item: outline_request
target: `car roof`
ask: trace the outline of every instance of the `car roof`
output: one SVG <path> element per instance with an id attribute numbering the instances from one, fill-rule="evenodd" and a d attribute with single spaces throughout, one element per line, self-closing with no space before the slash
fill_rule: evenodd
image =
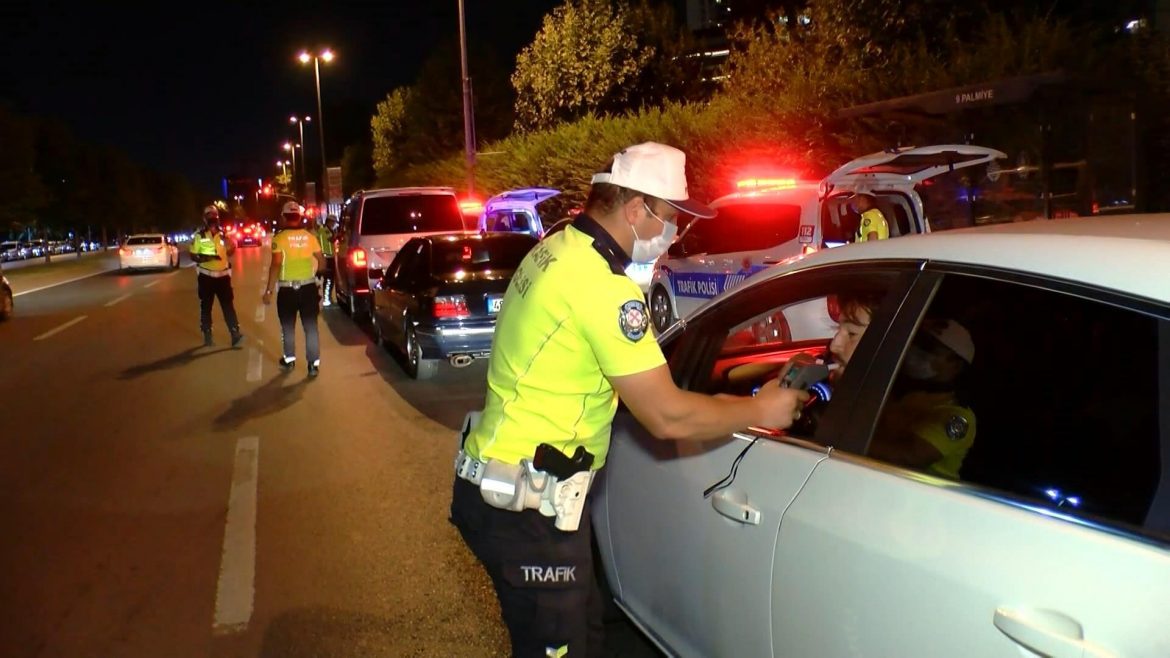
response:
<path id="1" fill-rule="evenodd" d="M 799 261 L 770 269 L 759 276 L 761 281 L 805 268 L 836 263 L 890 260 L 922 260 L 992 267 L 1079 282 L 1170 303 L 1170 219 L 1170 213 L 1029 221 L 950 230 L 849 245 L 817 252 Z"/>
<path id="2" fill-rule="evenodd" d="M 800 182 L 790 186 L 774 187 L 735 192 L 718 198 L 711 202 L 710 206 L 714 209 L 729 205 L 734 205 L 754 203 L 766 203 L 778 201 L 801 202 L 811 199 L 815 201 L 818 193 L 818 182 Z"/>
<path id="3" fill-rule="evenodd" d="M 440 233 L 423 235 L 413 239 L 433 241 L 453 241 L 470 239 L 481 240 L 502 240 L 507 239 L 526 238 L 536 242 L 536 238 L 526 233 L 501 231 L 499 232 L 489 232 L 471 231 Z"/>
<path id="4" fill-rule="evenodd" d="M 137 233 L 127 235 L 127 239 L 131 238 L 140 237 L 157 237 L 162 238 L 166 235 L 162 233 Z"/>
<path id="5" fill-rule="evenodd" d="M 361 191 L 362 198 L 398 196 L 437 195 L 450 195 L 454 196 L 456 193 L 453 187 L 431 186 L 420 186 L 416 187 L 382 188 Z"/>

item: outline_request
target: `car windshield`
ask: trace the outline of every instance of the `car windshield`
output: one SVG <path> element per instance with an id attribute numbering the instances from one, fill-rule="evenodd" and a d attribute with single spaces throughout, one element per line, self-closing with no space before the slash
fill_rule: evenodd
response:
<path id="1" fill-rule="evenodd" d="M 520 234 L 483 239 L 468 239 L 445 241 L 439 241 L 434 244 L 432 261 L 434 274 L 442 276 L 458 271 L 471 272 L 480 272 L 490 270 L 513 270 L 517 268 L 524 257 L 537 242 L 534 238 Z"/>
<path id="2" fill-rule="evenodd" d="M 708 220 L 698 220 L 690 227 L 685 238 L 688 253 L 707 253 L 712 254 L 762 250 L 796 239 L 798 233 L 801 207 L 797 205 L 777 203 L 752 203 L 726 206 L 718 210 L 718 216 Z"/>
<path id="3" fill-rule="evenodd" d="M 465 230 L 463 216 L 453 195 L 447 194 L 422 194 L 424 195 L 394 196 L 367 198 L 362 205 L 360 233 L 364 235 L 375 235 Z"/>
<path id="4" fill-rule="evenodd" d="M 158 236 L 137 236 L 131 237 L 127 240 L 127 245 L 156 245 L 162 243 L 162 238 Z"/>

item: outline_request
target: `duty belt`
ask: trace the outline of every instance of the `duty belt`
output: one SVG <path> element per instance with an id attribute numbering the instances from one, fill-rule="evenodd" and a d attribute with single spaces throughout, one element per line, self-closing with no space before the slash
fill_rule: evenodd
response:
<path id="1" fill-rule="evenodd" d="M 292 281 L 277 281 L 277 288 L 290 288 L 295 290 L 308 285 L 317 285 L 317 280 L 315 279 L 311 279 Z"/>
<path id="2" fill-rule="evenodd" d="M 210 270 L 197 266 L 197 270 L 199 274 L 208 276 L 214 278 L 230 277 L 231 273 L 230 268 L 222 270 Z"/>

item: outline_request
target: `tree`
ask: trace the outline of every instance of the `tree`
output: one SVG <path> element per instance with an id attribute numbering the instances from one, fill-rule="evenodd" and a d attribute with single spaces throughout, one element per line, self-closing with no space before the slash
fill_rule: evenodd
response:
<path id="1" fill-rule="evenodd" d="M 0 228 L 17 231 L 38 225 L 38 213 L 47 203 L 47 192 L 36 172 L 36 127 L 33 121 L 10 112 L 0 106 L 0 142 L 3 146 L 4 153 L 0 160 Z"/>
<path id="2" fill-rule="evenodd" d="M 372 148 L 366 140 L 347 146 L 344 150 L 341 162 L 343 179 L 342 184 L 344 196 L 348 196 L 357 191 L 368 187 L 374 182 L 374 170 L 372 166 Z"/>
<path id="3" fill-rule="evenodd" d="M 533 42 L 520 53 L 511 80 L 516 93 L 516 128 L 523 130 L 539 130 L 593 112 L 603 114 L 619 112 L 630 108 L 633 103 L 631 88 L 655 56 L 656 50 L 639 42 L 633 13 L 625 2 L 613 4 L 608 0 L 570 0 L 547 16 Z"/>
<path id="4" fill-rule="evenodd" d="M 402 152 L 402 147 L 405 140 L 405 125 L 406 109 L 411 97 L 411 89 L 407 87 L 398 87 L 388 94 L 385 99 L 377 104 L 375 114 L 370 121 L 372 145 L 372 166 L 379 180 L 385 178 L 405 164 Z"/>

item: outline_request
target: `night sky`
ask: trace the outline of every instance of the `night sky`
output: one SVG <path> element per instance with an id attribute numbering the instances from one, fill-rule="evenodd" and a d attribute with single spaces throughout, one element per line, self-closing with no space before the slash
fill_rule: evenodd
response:
<path id="1" fill-rule="evenodd" d="M 287 117 L 295 112 L 317 115 L 312 65 L 303 66 L 294 58 L 301 49 L 329 45 L 338 58 L 321 69 L 327 147 L 331 162 L 339 161 L 341 148 L 368 135 L 368 122 L 377 102 L 395 87 L 414 83 L 420 66 L 438 42 L 458 43 L 457 0 L 386 0 L 382 2 L 278 3 L 156 3 L 148 10 L 113 8 L 114 3 L 3 2 L 0 8 L 4 37 L 0 43 L 0 101 L 27 115 L 62 118 L 82 140 L 118 146 L 142 166 L 186 174 L 201 192 L 213 192 L 224 174 L 267 175 L 274 173 L 281 143 L 292 136 Z M 560 2 L 556 0 L 466 0 L 469 42 L 494 49 L 510 67 L 516 53 L 531 41 L 544 15 Z M 310 167 L 317 156 L 316 129 L 305 125 Z"/>

